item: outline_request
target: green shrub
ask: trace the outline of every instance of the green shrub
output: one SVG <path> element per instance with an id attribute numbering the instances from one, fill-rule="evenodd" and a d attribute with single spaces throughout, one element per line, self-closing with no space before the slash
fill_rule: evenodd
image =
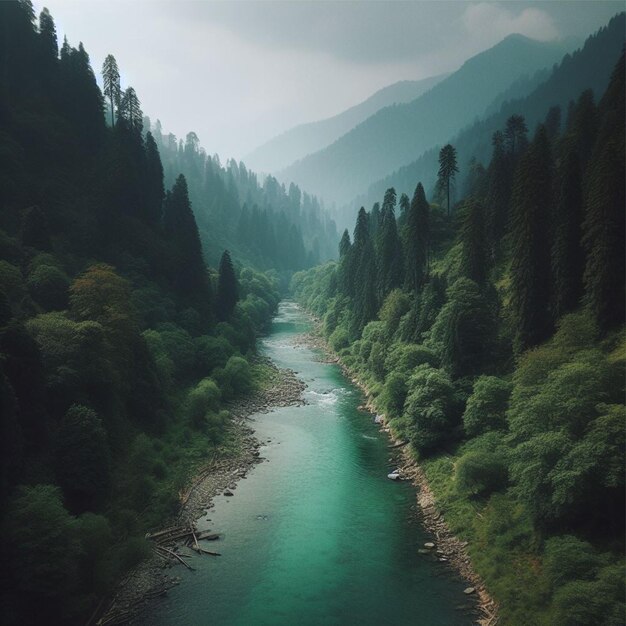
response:
<path id="1" fill-rule="evenodd" d="M 38 265 L 29 275 L 27 281 L 27 287 L 30 294 L 34 301 L 47 311 L 56 310 L 63 310 L 68 307 L 69 299 L 69 289 L 70 281 L 66 274 L 61 270 L 54 266 L 46 265 Z"/>
<path id="2" fill-rule="evenodd" d="M 387 377 L 385 381 L 383 390 L 380 397 L 382 405 L 389 418 L 399 417 L 402 413 L 407 394 L 407 375 L 400 372 L 392 371 Z"/>
<path id="3" fill-rule="evenodd" d="M 456 478 L 457 488 L 460 493 L 476 496 L 487 496 L 506 487 L 508 479 L 508 473 L 505 461 L 498 453 L 480 452 L 476 451 L 466 453 L 456 462 Z"/>
<path id="4" fill-rule="evenodd" d="M 506 429 L 506 412 L 512 387 L 510 383 L 499 378 L 491 376 L 482 376 L 475 381 L 472 395 L 469 397 L 463 417 L 464 428 L 467 435 L 473 437 L 489 431 Z"/>
<path id="5" fill-rule="evenodd" d="M 199 429 L 203 427 L 206 414 L 210 411 L 215 411 L 218 407 L 221 396 L 221 392 L 217 384 L 209 378 L 205 378 L 197 384 L 195 388 L 190 391 L 187 397 L 187 415 L 190 422 L 194 427 Z"/>

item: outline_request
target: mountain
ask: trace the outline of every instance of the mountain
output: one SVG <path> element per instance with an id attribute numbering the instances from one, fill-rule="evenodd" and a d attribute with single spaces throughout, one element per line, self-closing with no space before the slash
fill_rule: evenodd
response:
<path id="1" fill-rule="evenodd" d="M 612 69 L 624 46 L 624 33 L 626 29 L 626 14 L 622 13 L 613 18 L 606 26 L 587 39 L 583 47 L 572 54 L 567 54 L 559 65 L 553 69 L 548 78 L 525 97 L 504 101 L 497 112 L 467 127 L 456 135 L 450 134 L 441 141 L 453 143 L 457 151 L 460 172 L 458 181 L 462 181 L 468 171 L 470 161 L 473 157 L 484 164 L 489 161 L 492 149 L 491 140 L 493 133 L 504 128 L 507 118 L 514 114 L 524 115 L 530 133 L 543 120 L 552 106 L 561 107 L 563 124 L 570 101 L 577 99 L 582 90 L 591 89 L 597 99 L 603 94 L 609 83 Z M 382 198 L 386 189 L 393 186 L 399 194 L 403 191 L 411 196 L 419 180 L 427 190 L 434 188 L 438 169 L 438 147 L 432 147 L 415 160 L 369 186 L 367 193 L 359 196 L 340 211 L 339 226 L 343 227 L 354 219 L 355 211 L 360 206 L 369 206 Z"/>
<path id="2" fill-rule="evenodd" d="M 277 175 L 281 180 L 294 182 L 329 201 L 344 203 L 355 197 L 374 180 L 413 160 L 418 155 L 449 137 L 482 114 L 495 98 L 525 74 L 534 74 L 537 70 L 550 66 L 566 52 L 565 42 L 539 42 L 520 35 L 511 35 L 495 46 L 469 59 L 463 66 L 420 97 L 409 103 L 390 106 L 379 111 L 328 147 L 293 164 Z"/>
<path id="3" fill-rule="evenodd" d="M 295 161 L 324 148 L 381 109 L 390 105 L 410 102 L 429 90 L 446 77 L 446 74 L 415 81 L 401 81 L 388 86 L 378 91 L 366 100 L 333 117 L 318 121 L 299 125 L 273 138 L 251 152 L 243 160 L 256 171 L 273 172 L 286 167 Z"/>

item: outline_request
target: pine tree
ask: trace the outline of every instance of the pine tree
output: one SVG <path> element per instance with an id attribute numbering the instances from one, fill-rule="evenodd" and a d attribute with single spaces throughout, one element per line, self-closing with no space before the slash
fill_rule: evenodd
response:
<path id="1" fill-rule="evenodd" d="M 369 226 L 369 231 L 373 241 L 375 241 L 380 227 L 381 222 L 381 218 L 380 203 L 376 202 L 373 206 L 368 220 Z"/>
<path id="2" fill-rule="evenodd" d="M 527 137 L 527 126 L 524 117 L 520 115 L 512 115 L 507 120 L 504 135 L 505 143 L 508 153 L 516 160 L 525 151 L 528 142 Z"/>
<path id="3" fill-rule="evenodd" d="M 460 235 L 462 249 L 460 269 L 462 275 L 471 280 L 480 287 L 484 286 L 487 280 L 488 267 L 487 256 L 487 245 L 485 233 L 484 214 L 483 204 L 478 199 L 470 199 L 465 207 Z"/>
<path id="4" fill-rule="evenodd" d="M 602 116 L 602 122 L 585 180 L 585 212 L 583 244 L 587 252 L 584 280 L 587 301 L 601 329 L 605 331 L 624 323 L 625 279 L 624 254 L 625 244 L 625 223 L 624 219 L 626 166 L 625 161 L 625 74 L 624 55 L 622 54 L 599 108 Z"/>
<path id="5" fill-rule="evenodd" d="M 430 208 L 425 196 L 424 188 L 421 183 L 417 184 L 407 215 L 406 234 L 406 266 L 407 286 L 417 293 L 421 290 L 428 274 L 430 229 Z"/>
<path id="6" fill-rule="evenodd" d="M 217 291 L 217 313 L 220 320 L 225 321 L 230 318 L 239 299 L 239 292 L 238 281 L 233 266 L 229 251 L 225 250 L 222 255 L 219 266 L 219 275 Z"/>
<path id="7" fill-rule="evenodd" d="M 145 152 L 146 178 L 146 186 L 145 193 L 146 199 L 147 217 L 150 222 L 156 223 L 160 222 L 162 211 L 163 200 L 165 196 L 163 178 L 163 169 L 157 145 L 151 133 L 149 131 L 146 135 Z"/>
<path id="8" fill-rule="evenodd" d="M 140 107 L 140 102 L 135 91 L 132 87 L 128 87 L 123 93 L 120 104 L 119 110 L 119 114 L 127 123 L 130 128 L 140 133 L 143 126 L 143 114 Z"/>
<path id="9" fill-rule="evenodd" d="M 111 126 L 115 126 L 115 110 L 119 108 L 121 98 L 120 75 L 116 60 L 114 56 L 110 54 L 105 59 L 102 69 L 103 85 L 103 90 L 104 94 L 109 100 L 111 116 Z"/>
<path id="10" fill-rule="evenodd" d="M 177 179 L 171 191 L 166 194 L 164 206 L 163 222 L 164 230 L 169 237 L 173 247 L 173 256 L 171 269 L 171 282 L 176 291 L 189 303 L 197 308 L 204 315 L 209 315 L 211 303 L 210 286 L 202 254 L 202 249 L 198 230 L 189 199 L 187 184 L 185 177 L 181 174 Z"/>
<path id="11" fill-rule="evenodd" d="M 445 190 L 447 202 L 447 215 L 450 216 L 450 197 L 451 185 L 454 180 L 455 176 L 459 171 L 457 163 L 457 157 L 456 150 L 450 143 L 440 149 L 439 158 L 438 185 Z"/>
<path id="12" fill-rule="evenodd" d="M 395 215 L 396 193 L 393 187 L 386 191 L 382 207 L 380 228 L 377 236 L 378 242 L 378 267 L 379 273 L 378 290 L 381 303 L 389 292 L 401 286 L 404 274 L 402 248 L 396 225 Z"/>
<path id="13" fill-rule="evenodd" d="M 486 237 L 489 243 L 489 249 L 492 260 L 499 256 L 502 239 L 506 231 L 509 219 L 509 210 L 511 191 L 511 171 L 510 164 L 505 151 L 505 141 L 503 133 L 496 131 L 492 138 L 493 152 L 487 175 L 488 179 L 485 206 Z"/>
<path id="14" fill-rule="evenodd" d="M 405 226 L 407 219 L 408 212 L 410 208 L 410 200 L 406 193 L 402 193 L 399 200 L 398 204 L 400 208 L 400 214 L 397 219 L 397 224 L 399 231 Z"/>
<path id="15" fill-rule="evenodd" d="M 376 287 L 376 261 L 374 247 L 370 236 L 369 223 L 369 217 L 362 206 L 358 215 L 353 238 L 353 249 L 352 253 L 354 273 L 354 309 L 356 326 L 359 331 L 370 321 L 375 318 L 377 310 Z"/>
<path id="16" fill-rule="evenodd" d="M 48 9 L 44 8 L 40 14 L 39 19 L 39 30 L 44 62 L 47 70 L 56 62 L 58 56 L 58 43 L 56 29 L 54 21 Z"/>
<path id="17" fill-rule="evenodd" d="M 584 254 L 581 244 L 581 224 L 583 217 L 581 174 L 577 153 L 571 151 L 566 158 L 563 171 L 558 202 L 556 206 L 555 219 L 555 235 L 552 248 L 553 300 L 553 311 L 557 319 L 564 314 L 573 310 L 579 305 L 583 290 L 582 277 L 584 266 Z"/>
<path id="18" fill-rule="evenodd" d="M 518 353 L 547 339 L 552 331 L 552 321 L 550 311 L 551 292 L 550 269 L 550 219 L 549 210 L 552 200 L 552 168 L 550 148 L 545 127 L 539 126 L 535 138 L 520 162 L 514 186 L 512 205 L 513 214 L 511 235 L 512 243 L 511 281 L 512 287 L 511 302 L 515 323 L 515 348 Z"/>

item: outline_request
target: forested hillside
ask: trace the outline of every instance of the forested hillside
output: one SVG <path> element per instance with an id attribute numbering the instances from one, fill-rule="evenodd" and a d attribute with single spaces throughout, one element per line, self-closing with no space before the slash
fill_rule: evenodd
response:
<path id="1" fill-rule="evenodd" d="M 257 335 L 270 320 L 279 299 L 277 275 L 240 266 L 217 237 L 201 239 L 191 203 L 197 199 L 205 230 L 215 223 L 202 213 L 213 202 L 226 215 L 240 206 L 227 207 L 217 191 L 227 175 L 210 159 L 207 168 L 216 181 L 203 192 L 192 168 L 206 162 L 191 144 L 172 154 L 162 147 L 166 160 L 162 162 L 156 138 L 144 129 L 138 96 L 130 86 L 121 91 L 114 57 L 108 57 L 104 69 L 104 94 L 100 91 L 86 49 L 63 42 L 59 49 L 53 18 L 45 8 L 37 20 L 30 1 L 0 2 L 0 381 L 0 514 L 1 538 L 0 611 L 4 624 L 83 623 L 124 572 L 146 554 L 145 531 L 175 513 L 190 471 L 211 454 L 227 454 L 232 445 L 227 402 L 257 385 L 265 370 L 252 358 Z M 284 267 L 303 267 L 312 262 L 297 225 L 287 219 L 297 251 Z M 253 202 L 284 200 L 284 192 L 268 183 L 262 192 L 255 181 L 247 183 Z M 281 213 L 265 205 L 248 210 L 268 228 L 280 226 Z M 244 167 L 233 168 L 235 187 L 227 196 L 234 203 L 244 187 Z M 320 215 L 303 206 L 298 219 L 311 221 L 307 233 L 315 232 Z M 259 255 L 259 267 L 270 267 L 277 257 Z M 234 233 L 244 220 L 237 212 L 228 232 Z M 220 259 L 219 272 L 206 266 L 206 259 Z"/>
<path id="2" fill-rule="evenodd" d="M 417 98 L 445 78 L 445 74 L 414 81 L 401 81 L 388 86 L 378 91 L 364 101 L 335 116 L 322 120 L 299 125 L 281 134 L 255 149 L 246 159 L 251 166 L 260 171 L 273 172 L 284 168 L 296 161 L 329 145 L 384 107 L 409 102 Z"/>
<path id="3" fill-rule="evenodd" d="M 426 150 L 447 139 L 483 114 L 497 96 L 526 74 L 530 75 L 558 61 L 567 50 L 562 43 L 543 43 L 518 35 L 511 35 L 495 46 L 466 61 L 463 66 L 413 102 L 384 108 L 326 148 L 301 160 L 277 174 L 280 179 L 293 181 L 329 200 L 341 205 L 351 200 L 383 175 L 409 163 Z"/>
<path id="4" fill-rule="evenodd" d="M 298 301 L 321 318 L 323 332 L 345 365 L 364 383 L 397 437 L 409 442 L 434 491 L 442 513 L 454 533 L 468 541 L 471 560 L 499 604 L 503 624 L 563 626 L 617 626 L 624 623 L 624 457 L 626 444 L 624 299 L 625 77 L 624 56 L 618 52 L 609 67 L 610 82 L 597 101 L 586 91 L 578 94 L 563 125 L 554 109 L 535 130 L 536 113 L 528 100 L 533 129 L 529 137 L 522 110 L 511 116 L 491 135 L 492 153 L 487 167 L 468 172 L 459 167 L 453 146 L 447 145 L 439 154 L 439 180 L 442 191 L 456 174 L 469 177 L 461 201 L 449 209 L 428 201 L 423 184 L 418 182 L 412 200 L 403 195 L 396 220 L 396 191 L 390 187 L 370 212 L 360 208 L 352 239 L 346 230 L 340 243 L 340 260 L 294 275 L 292 287 Z M 567 69 L 586 56 L 566 60 L 554 75 L 565 83 L 575 78 Z M 586 46 L 600 45 L 601 34 Z M 623 16 L 608 28 L 623 25 Z"/>
<path id="5" fill-rule="evenodd" d="M 459 198 L 464 193 L 463 184 L 473 167 L 488 163 L 492 147 L 490 138 L 494 132 L 504 126 L 511 115 L 518 114 L 524 115 L 528 128 L 532 129 L 546 118 L 549 110 L 553 109 L 552 124 L 567 124 L 577 99 L 590 97 L 583 91 L 590 90 L 592 99 L 597 100 L 605 90 L 609 82 L 612 63 L 623 48 L 626 18 L 623 13 L 614 17 L 608 25 L 589 37 L 581 49 L 565 56 L 562 61 L 549 72 L 538 73 L 531 81 L 521 81 L 502 94 L 493 104 L 498 109 L 486 111 L 490 114 L 475 122 L 456 135 L 446 138 L 456 147 L 461 171 L 465 173 L 460 178 Z M 342 210 L 338 220 L 342 222 L 353 216 L 362 204 L 369 206 L 391 186 L 400 192 L 410 193 L 415 180 L 421 180 L 429 193 L 436 184 L 438 148 L 432 148 L 415 160 L 370 186 L 367 194 L 358 198 Z"/>
<path id="6" fill-rule="evenodd" d="M 208 261 L 217 265 L 219 247 L 228 247 L 238 258 L 260 269 L 275 269 L 283 275 L 335 258 L 338 235 L 334 221 L 315 196 L 311 196 L 292 183 L 286 188 L 270 175 L 261 183 L 256 174 L 241 163 L 231 160 L 222 166 L 218 155 L 209 156 L 201 146 L 196 133 L 190 131 L 183 142 L 171 134 L 164 134 L 159 121 L 152 127 L 149 119 L 144 118 L 144 131 L 151 131 L 162 159 L 166 185 L 172 184 L 181 171 L 187 179 L 190 196 Z"/>

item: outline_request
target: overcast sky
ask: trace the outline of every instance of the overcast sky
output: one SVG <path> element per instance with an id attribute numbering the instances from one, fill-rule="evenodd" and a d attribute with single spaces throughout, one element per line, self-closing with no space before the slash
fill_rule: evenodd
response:
<path id="1" fill-rule="evenodd" d="M 183 137 L 193 129 L 208 152 L 239 159 L 262 142 L 296 124 L 329 117 L 363 100 L 378 89 L 399 80 L 423 78 L 458 68 L 466 58 L 493 45 L 512 32 L 543 40 L 570 37 L 584 37 L 606 23 L 610 17 L 624 8 L 624 1 L 474 2 L 423 1 L 339 2 L 314 1 L 286 2 L 233 2 L 138 0 L 34 0 L 37 13 L 46 5 L 55 19 L 60 42 L 65 34 L 72 45 L 83 42 L 98 76 L 105 55 L 114 53 L 122 74 L 122 87 L 131 85 L 137 90 L 145 114 L 162 122 L 164 130 Z"/>

